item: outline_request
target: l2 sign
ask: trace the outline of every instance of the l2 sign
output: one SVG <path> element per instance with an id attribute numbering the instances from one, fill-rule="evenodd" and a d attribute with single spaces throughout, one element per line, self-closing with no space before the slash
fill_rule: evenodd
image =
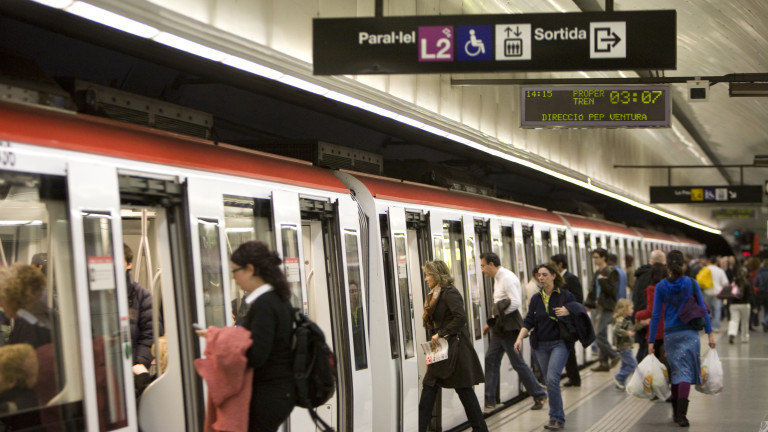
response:
<path id="1" fill-rule="evenodd" d="M 313 57 L 314 73 L 318 75 L 345 74 L 380 74 L 582 70 L 637 69 L 674 69 L 676 65 L 676 10 L 655 11 L 497 15 L 424 16 L 375 18 L 318 18 L 313 20 Z"/>

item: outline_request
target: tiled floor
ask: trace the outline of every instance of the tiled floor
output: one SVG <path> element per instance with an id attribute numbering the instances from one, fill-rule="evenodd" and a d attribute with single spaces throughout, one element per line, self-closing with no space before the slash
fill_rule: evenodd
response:
<path id="1" fill-rule="evenodd" d="M 582 370 L 582 388 L 562 388 L 566 417 L 566 432 L 626 432 L 671 431 L 709 432 L 714 431 L 741 432 L 768 432 L 768 423 L 761 431 L 761 422 L 768 421 L 768 334 L 761 331 L 750 332 L 751 339 L 749 343 L 729 344 L 725 331 L 717 336 L 717 350 L 723 364 L 725 389 L 722 393 L 716 396 L 707 395 L 691 390 L 688 418 L 691 424 L 689 428 L 682 428 L 672 421 L 671 404 L 636 398 L 614 388 L 612 376 L 618 371 L 618 366 L 609 373 L 592 372 L 588 369 Z M 530 411 L 531 399 L 527 398 L 487 418 L 489 429 L 494 432 L 546 431 L 543 426 L 548 420 L 548 406 L 540 411 Z M 705 336 L 702 345 L 702 355 L 708 351 Z"/>

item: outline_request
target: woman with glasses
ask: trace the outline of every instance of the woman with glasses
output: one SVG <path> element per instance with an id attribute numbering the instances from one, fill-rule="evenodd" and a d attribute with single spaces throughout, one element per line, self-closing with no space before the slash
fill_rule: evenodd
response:
<path id="1" fill-rule="evenodd" d="M 539 264 L 535 269 L 535 274 L 541 285 L 540 291 L 532 296 L 522 328 L 513 347 L 519 353 L 522 347 L 522 341 L 530 332 L 531 336 L 530 344 L 535 354 L 542 371 L 543 377 L 547 387 L 549 406 L 549 421 L 544 427 L 549 430 L 559 430 L 564 427 L 565 416 L 560 388 L 560 379 L 574 342 L 566 342 L 561 337 L 558 320 L 571 314 L 564 304 L 576 302 L 575 296 L 567 290 L 560 290 L 565 281 L 552 264 Z"/>
<path id="2" fill-rule="evenodd" d="M 231 271 L 236 284 L 244 293 L 243 301 L 247 307 L 247 312 L 236 324 L 250 331 L 252 344 L 246 353 L 248 365 L 253 368 L 253 383 L 249 414 L 248 431 L 275 431 L 290 415 L 295 402 L 291 342 L 293 323 L 292 308 L 289 302 L 290 290 L 288 282 L 280 268 L 282 261 L 275 252 L 270 251 L 265 244 L 257 241 L 251 241 L 241 245 L 231 256 Z"/>

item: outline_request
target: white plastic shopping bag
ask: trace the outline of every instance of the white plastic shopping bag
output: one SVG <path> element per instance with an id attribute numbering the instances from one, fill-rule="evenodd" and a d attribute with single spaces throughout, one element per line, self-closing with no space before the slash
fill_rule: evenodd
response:
<path id="1" fill-rule="evenodd" d="M 708 353 L 705 356 L 701 366 L 701 378 L 702 384 L 694 386 L 696 390 L 702 393 L 714 395 L 719 394 L 724 389 L 722 364 L 715 349 L 710 349 Z"/>
<path id="2" fill-rule="evenodd" d="M 653 355 L 649 353 L 638 365 L 629 382 L 626 387 L 626 391 L 630 394 L 637 397 L 651 399 L 655 396 L 662 401 L 666 400 L 670 394 L 667 371 L 664 365 Z"/>

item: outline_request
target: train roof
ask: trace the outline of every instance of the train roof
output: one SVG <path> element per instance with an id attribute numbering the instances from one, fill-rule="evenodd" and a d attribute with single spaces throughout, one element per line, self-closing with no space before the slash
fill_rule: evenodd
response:
<path id="1" fill-rule="evenodd" d="M 460 209 L 537 221 L 557 225 L 564 225 L 563 221 L 555 215 L 545 210 L 495 198 L 454 191 L 438 187 L 356 173 L 351 173 L 364 184 L 375 198 Z"/>
<path id="2" fill-rule="evenodd" d="M 0 102 L 0 139 L 55 148 L 201 170 L 309 187 L 337 192 L 348 193 L 347 189 L 340 180 L 329 171 L 304 162 L 222 144 L 218 145 L 210 141 L 91 116 L 4 102 Z"/>
<path id="3" fill-rule="evenodd" d="M 590 218 L 584 216 L 555 212 L 559 215 L 574 229 L 582 229 L 587 230 L 602 231 L 635 237 L 639 236 L 637 232 L 626 226 L 619 223 L 598 219 Z"/>

